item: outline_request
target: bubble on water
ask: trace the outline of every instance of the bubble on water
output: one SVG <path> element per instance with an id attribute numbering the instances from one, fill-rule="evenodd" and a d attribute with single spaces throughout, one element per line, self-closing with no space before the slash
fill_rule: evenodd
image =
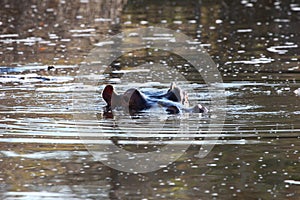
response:
<path id="1" fill-rule="evenodd" d="M 218 19 L 214 22 L 216 22 L 216 24 L 220 24 L 224 22 L 222 21 L 224 20 Z"/>
<path id="2" fill-rule="evenodd" d="M 274 19 L 274 22 L 285 23 L 291 22 L 290 21 L 290 19 L 281 19 L 278 18 Z"/>
<path id="3" fill-rule="evenodd" d="M 144 21 L 140 21 L 140 24 L 144 25 L 148 24 L 148 21 L 142 20 Z"/>
<path id="4" fill-rule="evenodd" d="M 182 21 L 178 20 L 173 21 L 174 24 L 182 24 Z"/>
<path id="5" fill-rule="evenodd" d="M 238 29 L 237 32 L 240 33 L 248 33 L 254 31 L 251 29 Z"/>
<path id="6" fill-rule="evenodd" d="M 294 93 L 298 96 L 300 96 L 300 88 L 299 88 L 295 90 L 294 89 Z"/>
<path id="7" fill-rule="evenodd" d="M 47 7 L 46 12 L 54 12 L 54 9 L 52 8 L 48 8 Z"/>
<path id="8" fill-rule="evenodd" d="M 133 23 L 130 21 L 126 21 L 122 24 L 127 25 L 129 25 Z"/>
<path id="9" fill-rule="evenodd" d="M 198 22 L 195 20 L 189 20 L 188 23 L 192 24 L 196 24 Z"/>
<path id="10" fill-rule="evenodd" d="M 291 4 L 290 6 L 292 11 L 299 12 L 300 10 L 300 5 L 298 4 Z"/>

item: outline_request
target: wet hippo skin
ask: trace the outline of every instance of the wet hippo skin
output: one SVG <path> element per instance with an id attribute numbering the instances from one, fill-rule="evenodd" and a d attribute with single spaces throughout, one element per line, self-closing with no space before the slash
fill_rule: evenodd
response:
<path id="1" fill-rule="evenodd" d="M 187 107 L 188 103 L 188 98 L 187 93 L 183 91 L 174 83 L 172 83 L 168 91 L 164 93 L 146 91 L 142 93 L 140 90 L 133 88 L 129 89 L 122 94 L 117 93 L 112 85 L 107 85 L 104 89 L 102 93 L 103 98 L 107 104 L 106 109 L 111 110 L 120 107 L 127 109 L 131 113 L 133 113 L 148 109 L 154 106 L 158 106 L 165 107 L 167 112 L 171 114 L 175 114 L 183 112 L 196 113 L 206 113 L 208 110 L 203 106 L 197 105 L 191 108 Z"/>

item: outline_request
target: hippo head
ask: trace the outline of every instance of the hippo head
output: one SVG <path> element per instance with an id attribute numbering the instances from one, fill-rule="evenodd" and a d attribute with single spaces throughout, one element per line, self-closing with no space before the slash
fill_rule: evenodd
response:
<path id="1" fill-rule="evenodd" d="M 107 85 L 104 89 L 102 93 L 103 98 L 107 104 L 106 109 L 110 111 L 117 107 L 121 107 L 126 109 L 130 113 L 134 113 L 146 109 L 150 108 L 158 104 L 166 108 L 166 111 L 171 114 L 176 114 L 181 112 L 198 113 L 206 113 L 209 111 L 204 106 L 198 105 L 190 108 L 186 107 L 188 103 L 187 94 L 178 87 L 173 83 L 172 83 L 169 90 L 165 94 L 161 95 L 157 95 L 147 96 L 141 92 L 137 89 L 133 88 L 129 89 L 122 94 L 119 95 L 114 89 L 113 85 Z"/>

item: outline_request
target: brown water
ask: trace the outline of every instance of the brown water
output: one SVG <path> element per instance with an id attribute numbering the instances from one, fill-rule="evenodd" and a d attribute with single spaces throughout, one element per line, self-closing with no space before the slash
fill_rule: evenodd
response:
<path id="1" fill-rule="evenodd" d="M 0 199 L 236 199 L 298 199 L 300 191 L 299 147 L 300 143 L 300 97 L 293 92 L 300 87 L 299 40 L 300 3 L 295 1 L 155 1 L 67 1 L 15 1 L 3 0 L 0 4 L 0 121 Z M 105 71 L 82 73 L 89 52 L 109 36 L 128 30 L 150 26 L 156 26 L 177 30 L 199 41 L 211 56 L 223 77 L 223 83 L 217 84 L 217 88 L 226 89 L 227 105 L 219 109 L 226 111 L 226 119 L 222 133 L 209 130 L 207 124 L 213 116 L 188 115 L 187 122 L 193 128 L 203 131 L 187 133 L 183 136 L 195 141 L 179 159 L 157 171 L 146 173 L 128 173 L 109 168 L 87 150 L 91 144 L 103 145 L 115 140 L 121 148 L 133 151 L 145 151 L 156 150 L 167 143 L 181 146 L 176 124 L 183 124 L 183 115 L 171 117 L 160 111 L 143 114 L 137 119 L 121 118 L 123 112 L 116 112 L 113 118 L 103 114 L 104 103 L 100 95 L 105 83 L 114 83 L 119 91 L 124 91 L 130 87 L 165 90 L 169 87 L 169 80 L 161 77 L 168 77 L 170 71 L 182 71 L 183 61 L 165 52 L 154 53 L 150 50 L 136 51 L 121 58 Z M 185 77 L 192 81 L 175 81 L 188 92 L 191 105 L 198 103 L 210 106 L 209 86 L 192 71 Z M 159 79 L 145 81 L 138 76 L 150 66 L 137 66 L 144 62 L 155 62 L 165 64 L 166 68 L 161 68 Z M 214 144 L 212 151 L 204 158 L 197 157 L 200 147 L 207 144 Z M 129 129 L 137 129 L 130 135 L 125 135 L 115 128 L 116 122 Z M 86 136 L 94 137 L 100 130 L 105 130 L 100 140 L 83 143 Z M 93 113 L 94 118 L 77 118 L 80 113 Z M 161 117 L 167 122 L 163 132 L 154 129 L 161 127 Z M 78 77 L 88 81 L 78 85 Z M 55 66 L 48 70 L 48 66 Z"/>

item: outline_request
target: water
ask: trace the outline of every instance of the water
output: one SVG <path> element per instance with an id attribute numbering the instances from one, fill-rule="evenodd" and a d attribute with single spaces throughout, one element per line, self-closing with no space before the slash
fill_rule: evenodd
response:
<path id="1" fill-rule="evenodd" d="M 299 90 L 300 86 L 299 61 L 299 4 L 295 1 L 221 1 L 116 1 L 112 3 L 108 1 L 45 1 L 41 2 L 29 1 L 18 3 L 11 1 L 2 1 L 0 23 L 0 99 L 1 103 L 0 110 L 0 199 L 7 199 L 219 199 L 250 199 L 254 198 L 269 199 L 297 199 L 299 195 L 299 171 L 300 103 Z M 105 83 L 113 83 L 120 92 L 132 87 L 165 91 L 174 77 L 180 77 L 188 65 L 178 57 L 162 52 L 143 50 L 132 52 L 120 58 L 107 71 L 83 72 L 84 62 L 93 48 L 108 45 L 103 39 L 126 30 L 148 26 L 156 26 L 178 30 L 199 41 L 217 64 L 224 83 L 215 84 L 215 88 L 223 89 L 228 103 L 219 109 L 227 113 L 222 132 L 209 129 L 208 125 L 213 116 L 209 114 L 201 116 L 195 114 L 168 116 L 162 108 L 131 118 L 118 111 L 112 116 L 103 114 L 104 102 L 100 96 Z M 143 174 L 118 171 L 103 164 L 105 151 L 96 160 L 90 148 L 100 149 L 113 141 L 118 147 L 135 152 L 150 152 L 159 150 L 168 144 L 181 148 L 192 140 L 193 144 L 175 161 L 159 170 Z M 218 90 L 212 94 L 208 92 L 210 87 L 191 70 L 186 76 L 191 82 L 178 78 L 177 83 L 188 92 L 191 106 L 200 103 L 210 107 L 210 96 L 218 97 Z M 158 77 L 149 76 L 146 82 L 141 76 L 150 72 L 156 62 L 166 67 L 157 71 Z M 199 159 L 199 151 L 206 145 L 214 145 L 210 153 Z M 178 127 L 187 123 L 190 131 L 178 132 Z M 146 60 L 148 64 L 140 66 Z M 77 82 L 85 79 L 84 83 Z M 160 35 L 165 38 L 170 36 Z"/>

